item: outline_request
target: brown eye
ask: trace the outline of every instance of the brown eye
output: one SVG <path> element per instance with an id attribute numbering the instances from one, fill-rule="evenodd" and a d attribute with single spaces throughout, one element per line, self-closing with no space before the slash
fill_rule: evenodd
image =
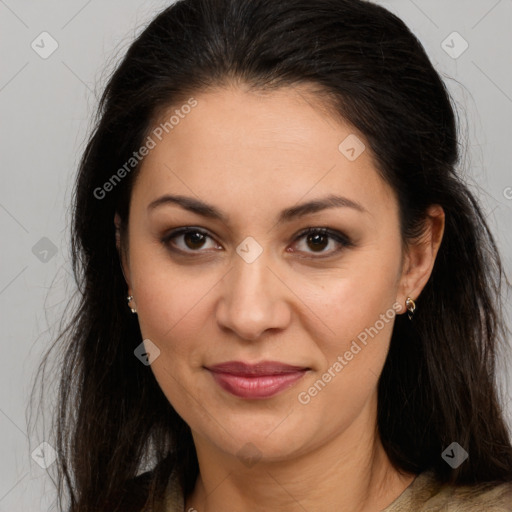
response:
<path id="1" fill-rule="evenodd" d="M 208 239 L 213 240 L 207 233 L 199 229 L 187 227 L 176 230 L 168 234 L 162 239 L 162 243 L 167 246 L 178 249 L 183 252 L 204 252 L 199 249 L 203 249 L 208 240 Z M 213 247 L 217 247 L 215 243 Z"/>
<path id="2" fill-rule="evenodd" d="M 353 246 L 353 244 L 348 237 L 337 231 L 331 230 L 327 228 L 308 228 L 300 233 L 295 239 L 295 244 L 304 238 L 303 246 L 298 252 L 315 253 L 320 257 L 333 255 L 345 248 Z M 173 251 L 191 254 L 195 253 L 199 253 L 207 252 L 202 249 L 208 249 L 208 240 L 211 241 L 210 249 L 218 249 L 220 247 L 208 233 L 198 228 L 188 227 L 175 230 L 167 235 L 162 239 L 162 243 Z M 331 246 L 331 250 L 325 250 Z"/>
<path id="3" fill-rule="evenodd" d="M 188 232 L 183 235 L 183 239 L 188 248 L 193 249 L 197 249 L 201 248 L 204 244 L 206 236 L 201 233 L 197 232 Z"/>
<path id="4" fill-rule="evenodd" d="M 296 242 L 300 240 L 304 239 L 303 249 L 298 249 L 302 252 L 310 253 L 316 253 L 328 256 L 338 252 L 345 248 L 353 245 L 349 238 L 337 231 L 334 231 L 327 228 L 309 228 L 301 232 L 295 239 Z M 331 250 L 325 251 L 325 250 L 330 244 L 333 248 Z"/>
<path id="5" fill-rule="evenodd" d="M 321 251 L 328 245 L 329 239 L 328 235 L 322 234 L 311 234 L 306 236 L 306 242 L 310 248 L 311 248 L 315 251 Z"/>

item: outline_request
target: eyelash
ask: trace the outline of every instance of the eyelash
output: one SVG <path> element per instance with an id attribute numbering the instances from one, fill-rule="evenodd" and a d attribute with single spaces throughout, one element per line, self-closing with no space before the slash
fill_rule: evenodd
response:
<path id="1" fill-rule="evenodd" d="M 314 234 L 326 236 L 338 243 L 340 246 L 339 248 L 326 253 L 326 255 L 314 256 L 311 259 L 317 259 L 329 257 L 340 252 L 343 249 L 354 246 L 350 239 L 342 233 L 338 231 L 323 227 L 310 227 L 303 230 L 297 234 L 293 241 L 295 243 L 306 236 Z M 178 252 L 182 254 L 190 255 L 196 253 L 205 252 L 200 250 L 190 250 L 186 251 L 171 246 L 170 242 L 175 238 L 190 233 L 198 233 L 206 237 L 213 239 L 207 232 L 199 228 L 189 227 L 185 227 L 174 230 L 163 237 L 161 241 L 166 247 L 174 252 Z M 322 252 L 316 254 L 323 254 Z M 309 254 L 315 254 L 315 252 Z"/>

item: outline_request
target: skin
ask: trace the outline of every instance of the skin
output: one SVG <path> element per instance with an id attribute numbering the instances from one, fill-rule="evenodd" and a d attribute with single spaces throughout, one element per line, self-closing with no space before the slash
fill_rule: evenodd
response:
<path id="1" fill-rule="evenodd" d="M 304 87 L 285 88 L 264 94 L 233 86 L 197 94 L 197 106 L 168 132 L 144 160 L 132 192 L 127 239 L 118 239 L 125 276 L 144 339 L 150 339 L 161 351 L 150 367 L 167 398 L 192 430 L 201 473 L 185 505 L 201 512 L 286 511 L 320 510 L 324 512 L 381 511 L 402 493 L 416 475 L 398 473 L 389 462 L 376 431 L 377 383 L 387 355 L 394 319 L 388 322 L 307 405 L 299 402 L 298 393 L 306 391 L 350 348 L 352 341 L 398 303 L 398 314 L 404 314 L 406 297 L 417 299 L 430 276 L 444 230 L 444 212 L 437 204 L 429 208 L 424 237 L 404 247 L 401 243 L 396 196 L 378 174 L 368 143 L 352 126 L 328 116 L 319 97 Z M 299 382 L 274 397 L 257 401 L 236 398 L 219 387 L 204 367 L 231 360 L 251 362 L 270 360 L 311 368 Z M 342 207 L 327 209 L 284 223 L 275 223 L 281 210 L 332 194 L 343 196 L 361 205 L 365 211 Z M 229 222 L 206 218 L 171 203 L 147 210 L 150 203 L 165 194 L 180 194 L 210 203 L 227 215 Z M 329 237 L 313 243 L 305 236 L 296 240 L 297 233 L 307 227 L 327 227 L 345 234 L 354 244 L 344 247 Z M 366 144 L 366 150 L 353 162 L 338 150 L 339 143 L 352 133 Z M 264 251 L 250 264 L 240 257 L 235 248 L 250 235 Z M 174 229 L 186 226 L 200 228 L 210 235 L 203 240 L 181 235 L 165 243 L 161 240 Z M 256 456 L 251 462 L 241 455 L 247 452 Z M 180 256 L 172 247 L 186 252 Z"/>

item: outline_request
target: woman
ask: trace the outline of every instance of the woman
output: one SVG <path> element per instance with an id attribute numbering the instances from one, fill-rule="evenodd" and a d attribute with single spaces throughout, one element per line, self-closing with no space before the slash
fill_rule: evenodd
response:
<path id="1" fill-rule="evenodd" d="M 161 13 L 138 37 L 108 83 L 100 105 L 99 120 L 83 156 L 76 185 L 73 238 L 74 267 L 81 290 L 80 307 L 62 338 L 66 349 L 56 423 L 60 496 L 68 490 L 71 512 L 129 510 L 210 511 L 333 511 L 512 510 L 512 447 L 495 383 L 495 354 L 506 333 L 500 313 L 502 263 L 477 202 L 455 172 L 459 156 L 456 124 L 448 93 L 417 39 L 395 15 L 370 2 L 359 0 L 181 0 Z"/>

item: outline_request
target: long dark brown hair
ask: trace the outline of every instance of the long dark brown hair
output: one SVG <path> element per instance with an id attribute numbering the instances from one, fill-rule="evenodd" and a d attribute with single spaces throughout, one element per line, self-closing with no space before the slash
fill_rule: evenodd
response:
<path id="1" fill-rule="evenodd" d="M 398 197 L 403 241 L 409 242 L 420 234 L 428 205 L 441 204 L 446 214 L 445 235 L 430 279 L 418 300 L 418 309 L 412 324 L 403 314 L 396 318 L 389 354 L 378 385 L 378 429 L 387 454 L 396 468 L 416 473 L 432 468 L 441 480 L 457 484 L 512 480 L 512 447 L 499 396 L 495 373 L 496 355 L 509 335 L 502 318 L 503 271 L 498 250 L 477 200 L 457 171 L 461 153 L 457 122 L 448 91 L 419 42 L 401 20 L 382 7 L 360 0 L 180 0 L 160 13 L 135 40 L 109 80 L 100 101 L 96 124 L 81 160 L 74 193 L 72 233 L 72 262 L 78 289 L 72 317 L 45 357 L 42 366 L 54 351 L 61 354 L 60 392 L 54 418 L 54 442 L 59 457 L 57 482 L 60 501 L 68 497 L 70 512 L 137 510 L 141 505 L 120 505 L 127 483 L 144 469 L 153 468 L 149 478 L 151 499 L 160 496 L 173 470 L 187 495 L 192 490 L 199 470 L 190 429 L 171 406 L 158 385 L 149 366 L 143 366 L 133 353 L 142 340 L 136 316 L 131 314 L 126 302 L 127 289 L 115 243 L 114 213 L 118 212 L 126 230 L 131 190 L 139 165 L 100 198 L 98 192 L 143 144 L 153 120 L 167 108 L 208 89 L 239 83 L 259 91 L 307 83 L 317 88 L 331 112 L 352 124 L 364 135 L 377 160 L 379 174 L 392 186 Z M 469 459 L 455 470 L 445 463 L 440 453 L 455 440 L 469 453 Z"/>

